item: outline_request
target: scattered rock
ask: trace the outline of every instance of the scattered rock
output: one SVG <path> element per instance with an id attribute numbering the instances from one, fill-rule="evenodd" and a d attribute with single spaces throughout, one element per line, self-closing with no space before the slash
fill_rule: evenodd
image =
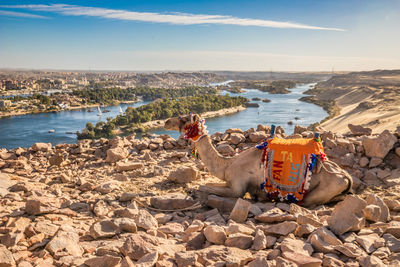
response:
<path id="1" fill-rule="evenodd" d="M 90 228 L 89 233 L 94 239 L 111 237 L 121 232 L 118 226 L 113 221 L 109 220 L 105 220 L 103 221 L 93 223 L 91 227 Z"/>
<path id="2" fill-rule="evenodd" d="M 178 183 L 187 183 L 191 182 L 200 178 L 200 174 L 195 168 L 191 167 L 181 167 L 171 172 L 168 177 L 168 180 L 171 181 Z"/>
<path id="3" fill-rule="evenodd" d="M 180 194 L 169 194 L 165 195 L 157 196 L 151 198 L 150 200 L 150 204 L 155 208 L 160 209 L 169 210 L 186 208 L 192 206 L 197 202 L 192 199 L 192 198 L 186 195 Z"/>
<path id="4" fill-rule="evenodd" d="M 117 162 L 116 167 L 118 172 L 129 171 L 140 169 L 142 169 L 144 168 L 144 164 L 139 162 Z"/>
<path id="5" fill-rule="evenodd" d="M 289 234 L 290 233 L 294 232 L 298 225 L 296 222 L 292 221 L 287 221 L 273 225 L 265 226 L 263 230 L 264 230 L 265 234 L 283 235 L 285 236 Z"/>
<path id="6" fill-rule="evenodd" d="M 375 157 L 383 159 L 393 147 L 397 140 L 397 138 L 387 130 L 384 130 L 379 136 L 375 137 L 365 137 L 362 142 L 365 152 L 368 157 Z"/>
<path id="7" fill-rule="evenodd" d="M 129 152 L 127 149 L 119 147 L 115 147 L 117 148 L 112 148 L 108 150 L 107 150 L 106 154 L 107 152 L 106 162 L 110 162 L 111 163 L 119 161 L 128 157 L 129 153 Z"/>
<path id="8" fill-rule="evenodd" d="M 240 198 L 238 198 L 234 207 L 229 217 L 229 219 L 231 219 L 235 221 L 240 223 L 246 221 L 251 205 L 251 203 Z"/>
<path id="9" fill-rule="evenodd" d="M 358 136 L 367 135 L 371 135 L 372 133 L 372 129 L 370 128 L 364 127 L 360 125 L 358 125 L 348 124 L 348 126 L 353 135 Z"/>
<path id="10" fill-rule="evenodd" d="M 226 238 L 226 234 L 224 229 L 222 227 L 214 225 L 211 225 L 204 228 L 204 234 L 207 240 L 212 243 L 217 245 L 221 245 L 225 243 Z"/>
<path id="11" fill-rule="evenodd" d="M 331 215 L 328 219 L 328 224 L 331 230 L 335 233 L 339 235 L 343 234 L 348 231 L 355 231 L 359 230 L 363 227 L 365 223 L 365 219 L 363 211 L 366 205 L 366 201 L 362 199 L 357 196 L 351 195 L 347 195 L 345 199 L 341 202 L 336 205 Z"/>

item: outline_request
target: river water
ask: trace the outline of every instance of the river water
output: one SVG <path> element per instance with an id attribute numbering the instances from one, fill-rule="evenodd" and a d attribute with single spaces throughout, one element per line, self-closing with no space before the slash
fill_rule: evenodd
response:
<path id="1" fill-rule="evenodd" d="M 207 130 L 211 134 L 220 131 L 224 131 L 230 128 L 240 128 L 246 130 L 252 127 L 256 128 L 258 124 L 270 125 L 273 124 L 282 126 L 286 133 L 292 133 L 294 129 L 295 124 L 306 126 L 320 121 L 328 115 L 322 108 L 316 105 L 300 101 L 298 99 L 304 96 L 303 92 L 307 90 L 315 84 L 302 84 L 290 90 L 291 94 L 271 94 L 257 90 L 251 89 L 245 89 L 244 93 L 234 94 L 236 93 L 222 92 L 223 94 L 227 93 L 232 96 L 240 95 L 249 99 L 253 102 L 260 104 L 258 108 L 247 108 L 246 110 L 226 116 L 206 119 Z M 175 138 L 179 136 L 179 132 L 173 131 L 157 130 L 152 133 L 159 134 L 168 134 Z M 259 101 L 252 101 L 253 98 L 260 98 L 261 100 L 266 98 L 272 101 L 268 103 Z M 288 124 L 289 121 L 293 121 L 293 125 Z"/>
<path id="2" fill-rule="evenodd" d="M 83 129 L 88 121 L 95 124 L 99 121 L 105 121 L 107 117 L 114 117 L 118 115 L 121 107 L 124 112 L 128 106 L 137 107 L 150 102 L 139 102 L 132 104 L 125 104 L 103 108 L 111 111 L 100 116 L 97 116 L 97 108 L 91 108 L 92 112 L 88 112 L 89 109 L 83 109 L 50 113 L 33 114 L 10 117 L 0 119 L 0 148 L 5 148 L 10 149 L 18 147 L 29 147 L 36 142 L 49 142 L 53 144 L 68 143 L 76 143 L 76 135 L 65 133 L 79 131 Z M 328 115 L 321 107 L 297 100 L 304 94 L 301 94 L 313 84 L 304 84 L 292 89 L 290 94 L 270 94 L 256 90 L 251 90 L 245 89 L 245 93 L 235 94 L 227 92 L 222 92 L 234 96 L 240 95 L 250 99 L 257 97 L 263 99 L 268 98 L 272 102 L 266 103 L 259 101 L 250 101 L 257 102 L 260 106 L 257 108 L 247 108 L 246 110 L 227 116 L 207 119 L 206 124 L 210 133 L 220 131 L 224 131 L 229 128 L 240 128 L 244 130 L 255 127 L 259 124 L 271 125 L 269 124 L 281 125 L 287 133 L 292 133 L 295 124 L 306 126 L 313 123 L 321 120 Z M 180 135 L 178 132 L 172 131 L 156 130 L 151 132 L 158 134 L 167 133 L 176 138 Z M 293 121 L 294 125 L 288 125 L 287 121 Z M 49 133 L 49 130 L 54 130 L 54 133 Z M 294 119 L 298 116 L 298 120 Z"/>

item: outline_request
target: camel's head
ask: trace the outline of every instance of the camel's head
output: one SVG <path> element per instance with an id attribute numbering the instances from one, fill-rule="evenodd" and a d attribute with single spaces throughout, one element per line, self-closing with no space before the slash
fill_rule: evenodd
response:
<path id="1" fill-rule="evenodd" d="M 169 119 L 165 122 L 164 128 L 167 130 L 175 130 L 180 132 L 186 128 L 191 124 L 200 122 L 201 120 L 200 116 L 197 114 L 191 114 L 187 115 L 183 115 L 178 117 L 174 117 Z"/>
<path id="2" fill-rule="evenodd" d="M 183 130 L 185 131 L 185 139 L 190 139 L 194 141 L 199 140 L 200 137 L 206 134 L 207 134 L 206 127 L 204 124 L 204 122 L 198 114 L 192 114 L 191 112 L 191 114 L 183 116 L 175 117 L 167 120 L 164 126 L 165 130 L 176 130 L 180 132 Z"/>

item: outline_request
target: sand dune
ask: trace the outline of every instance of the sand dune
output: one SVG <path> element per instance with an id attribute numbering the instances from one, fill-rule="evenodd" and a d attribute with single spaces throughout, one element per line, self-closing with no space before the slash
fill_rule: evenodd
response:
<path id="1" fill-rule="evenodd" d="M 371 128 L 374 133 L 379 133 L 386 129 L 392 131 L 396 131 L 400 126 L 400 70 L 394 70 L 392 71 L 387 70 L 383 71 L 361 72 L 334 76 L 330 79 L 324 82 L 319 83 L 313 91 L 318 99 L 335 101 L 340 108 L 340 115 L 337 116 L 321 124 L 325 129 L 344 134 L 349 132 L 348 124 L 360 125 Z"/>

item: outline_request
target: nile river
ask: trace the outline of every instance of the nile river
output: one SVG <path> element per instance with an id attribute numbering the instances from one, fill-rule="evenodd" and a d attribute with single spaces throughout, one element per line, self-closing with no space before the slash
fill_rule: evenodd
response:
<path id="1" fill-rule="evenodd" d="M 0 148 L 5 148 L 10 149 L 18 147 L 28 147 L 37 142 L 49 142 L 53 144 L 68 143 L 72 143 L 76 142 L 76 135 L 67 133 L 79 131 L 83 129 L 87 122 L 97 123 L 99 121 L 104 121 L 108 117 L 114 117 L 118 115 L 121 105 L 123 112 L 129 106 L 137 107 L 148 103 L 149 102 L 140 102 L 133 104 L 125 104 L 103 108 L 111 111 L 98 117 L 97 109 L 91 108 L 92 112 L 88 112 L 88 109 L 83 109 L 59 112 L 57 113 L 47 113 L 24 115 L 0 119 Z M 309 88 L 312 84 L 304 84 L 292 89 L 290 94 L 270 94 L 256 90 L 245 89 L 244 93 L 235 94 L 229 93 L 231 96 L 240 95 L 250 99 L 257 97 L 263 99 L 267 98 L 272 101 L 268 103 L 260 101 L 251 101 L 259 104 L 259 108 L 247 108 L 246 110 L 227 116 L 215 118 L 210 118 L 206 120 L 207 128 L 211 134 L 217 131 L 223 131 L 229 128 L 240 128 L 244 130 L 255 127 L 259 124 L 271 125 L 269 124 L 282 125 L 287 133 L 292 133 L 295 124 L 306 126 L 321 120 L 328 115 L 321 107 L 309 103 L 298 101 L 303 96 L 303 92 Z M 167 133 L 176 138 L 179 136 L 179 132 L 174 132 L 159 130 L 151 131 L 156 134 Z M 294 125 L 287 125 L 288 121 L 292 121 Z M 54 133 L 49 133 L 49 130 L 54 130 Z"/>

